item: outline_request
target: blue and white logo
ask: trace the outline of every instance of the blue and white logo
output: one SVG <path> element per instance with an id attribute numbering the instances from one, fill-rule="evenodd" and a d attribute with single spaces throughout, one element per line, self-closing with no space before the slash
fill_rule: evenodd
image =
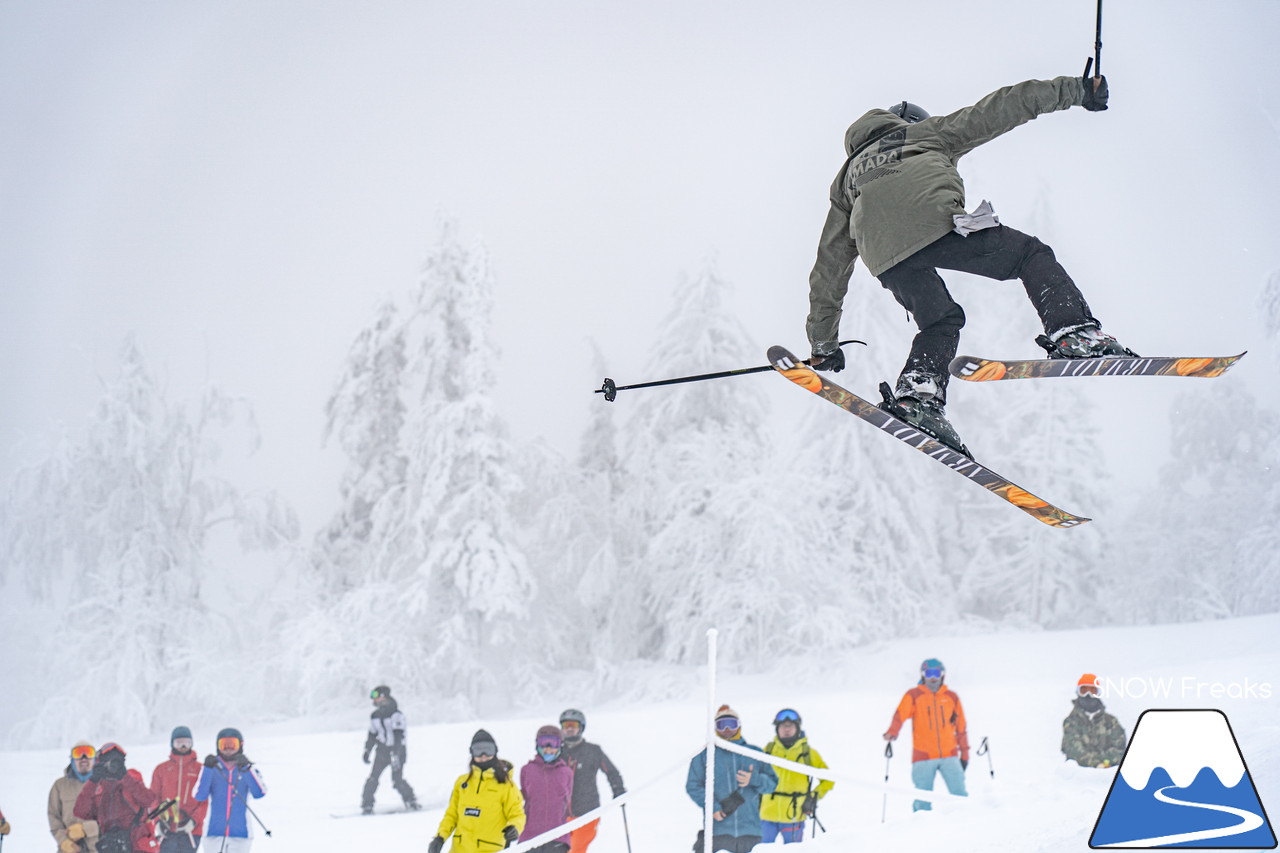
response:
<path id="1" fill-rule="evenodd" d="M 1129 848 L 1198 847 L 1248 849 L 1274 849 L 1278 844 L 1225 714 L 1217 710 L 1148 710 L 1141 715 L 1090 838 L 1090 848 Z"/>

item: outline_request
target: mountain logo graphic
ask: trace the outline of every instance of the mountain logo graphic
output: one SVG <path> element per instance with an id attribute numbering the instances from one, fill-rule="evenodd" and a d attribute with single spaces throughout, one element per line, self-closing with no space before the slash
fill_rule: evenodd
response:
<path id="1" fill-rule="evenodd" d="M 1089 847 L 1096 849 L 1126 848 L 1146 849 L 1159 848 L 1274 849 L 1278 844 L 1226 715 L 1218 710 L 1175 710 L 1147 710 L 1140 716 L 1090 838 Z"/>

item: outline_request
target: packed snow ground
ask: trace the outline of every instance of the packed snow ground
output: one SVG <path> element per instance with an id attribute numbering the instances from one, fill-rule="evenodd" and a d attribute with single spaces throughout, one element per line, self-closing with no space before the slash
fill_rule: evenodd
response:
<path id="1" fill-rule="evenodd" d="M 954 851 L 1082 851 L 1115 771 L 1083 769 L 1063 762 L 1058 743 L 1075 681 L 1082 671 L 1097 672 L 1113 687 L 1107 706 L 1131 732 L 1139 713 L 1149 708 L 1221 708 L 1228 716 L 1264 806 L 1280 815 L 1280 614 L 1188 625 L 901 640 L 765 676 L 720 672 L 718 698 L 742 713 L 747 740 L 762 746 L 772 734 L 769 723 L 776 709 L 789 705 L 801 711 L 812 744 L 836 771 L 867 786 L 838 785 L 818 810 L 827 832 L 804 842 L 810 850 L 935 851 L 940 843 Z M 336 820 L 331 815 L 356 812 L 366 770 L 360 759 L 366 710 L 353 708 L 349 730 L 316 732 L 330 721 L 304 720 L 259 727 L 229 719 L 246 732 L 246 753 L 261 766 L 269 787 L 267 798 L 252 803 L 274 837 L 257 836 L 256 851 L 422 850 L 434 833 L 454 778 L 465 769 L 470 736 L 480 725 L 494 733 L 502 755 L 519 766 L 532 757 L 535 728 L 555 719 L 561 707 L 548 707 L 533 715 L 411 727 L 406 775 L 426 807 L 422 813 Z M 587 707 L 587 739 L 600 743 L 617 764 L 634 794 L 627 809 L 632 851 L 687 851 L 700 824 L 700 811 L 683 792 L 688 759 L 700 746 L 706 700 L 705 688 L 685 700 Z M 965 702 L 971 744 L 989 737 L 994 779 L 984 758 L 974 756 L 967 773 L 971 800 L 913 816 L 909 796 L 890 794 L 882 823 L 883 731 L 901 694 L 913 684 L 919 659 L 938 656 L 948 665 L 948 683 Z M 53 850 L 45 819 L 46 793 L 67 760 L 62 750 L 0 752 L 0 806 L 15 828 L 3 844 L 5 853 Z M 603 822 L 592 853 L 626 852 L 622 818 L 614 811 Z M 162 743 L 128 744 L 129 762 L 147 777 L 167 751 Z M 905 729 L 889 772 L 894 786 L 909 786 L 909 735 Z M 387 774 L 379 791 L 380 807 L 397 802 Z M 199 751 L 209 751 L 212 732 L 196 732 Z M 1147 694 L 1115 696 L 1116 682 Z M 110 739 L 109 733 L 85 733 L 96 742 Z"/>

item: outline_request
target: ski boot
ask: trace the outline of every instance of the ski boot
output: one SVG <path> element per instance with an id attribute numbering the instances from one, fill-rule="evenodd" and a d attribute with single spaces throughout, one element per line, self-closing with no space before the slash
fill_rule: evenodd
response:
<path id="1" fill-rule="evenodd" d="M 405 800 L 405 808 L 409 811 L 416 811 L 421 810 L 422 807 L 416 799 Z"/>
<path id="2" fill-rule="evenodd" d="M 1045 348 L 1051 359 L 1072 359 L 1118 357 L 1136 357 L 1135 353 L 1120 344 L 1114 337 L 1101 332 L 1100 327 L 1094 324 L 1088 324 L 1057 333 L 1052 339 L 1044 335 L 1037 336 L 1036 343 Z"/>
<path id="3" fill-rule="evenodd" d="M 362 815 L 372 815 L 374 811 L 374 807 L 371 805 L 362 805 L 361 812 Z"/>
<path id="4" fill-rule="evenodd" d="M 909 396 L 894 396 L 887 383 L 882 383 L 878 386 L 884 400 L 877 407 L 899 420 L 925 433 L 955 451 L 973 461 L 973 457 L 945 416 L 944 407 L 933 399 L 925 401 Z"/>

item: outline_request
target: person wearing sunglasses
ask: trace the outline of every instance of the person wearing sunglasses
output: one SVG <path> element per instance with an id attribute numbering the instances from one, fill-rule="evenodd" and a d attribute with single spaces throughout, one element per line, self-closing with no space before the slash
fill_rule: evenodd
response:
<path id="1" fill-rule="evenodd" d="M 428 848 L 428 853 L 441 853 L 446 840 L 453 836 L 451 853 L 477 853 L 502 849 L 516 842 L 527 823 L 523 799 L 511 777 L 512 764 L 498 757 L 498 747 L 493 737 L 483 728 L 474 733 L 470 746 L 470 761 L 467 773 L 459 776 L 455 782 L 448 807 Z"/>
<path id="2" fill-rule="evenodd" d="M 107 743 L 99 748 L 92 775 L 77 799 L 74 810 L 76 817 L 86 821 L 96 821 L 99 829 L 99 837 L 96 844 L 96 853 L 133 853 L 146 814 L 155 804 L 155 798 L 143 782 L 140 774 L 126 768 L 126 751 L 116 743 Z"/>
<path id="3" fill-rule="evenodd" d="M 188 853 L 197 849 L 200 844 L 208 803 L 195 800 L 194 791 L 202 770 L 202 763 L 194 751 L 194 742 L 190 728 L 181 725 L 174 728 L 171 733 L 169 757 L 154 768 L 150 788 L 159 803 L 174 802 L 158 816 L 157 825 L 161 838 L 159 853 Z"/>
<path id="4" fill-rule="evenodd" d="M 527 820 L 518 840 L 528 840 L 565 823 L 569 819 L 574 777 L 574 772 L 564 756 L 562 731 L 558 726 L 546 725 L 538 729 L 535 739 L 535 756 L 520 769 L 520 784 Z M 534 849 L 530 853 L 566 853 L 570 848 L 570 834 L 565 834 Z"/>
<path id="5" fill-rule="evenodd" d="M 362 793 L 362 814 L 370 814 L 374 811 L 375 794 L 382 774 L 387 767 L 391 768 L 392 785 L 402 799 L 406 810 L 414 811 L 420 808 L 412 788 L 403 777 L 403 768 L 407 760 L 407 719 L 392 696 L 390 686 L 380 685 L 371 690 L 370 697 L 375 709 L 371 713 L 370 722 L 363 755 L 364 764 L 371 764 L 371 752 L 374 756 L 370 772 Z"/>
<path id="6" fill-rule="evenodd" d="M 599 808 L 601 803 L 598 786 L 598 775 L 603 772 L 615 798 L 626 792 L 620 772 L 598 744 L 585 741 L 584 736 L 586 722 L 585 715 L 581 710 L 570 708 L 561 713 L 559 720 L 564 736 L 564 750 L 566 759 L 574 771 L 574 785 L 571 809 L 572 817 L 583 816 Z M 571 832 L 569 853 L 585 853 L 597 834 L 599 823 L 598 818 Z"/>
<path id="7" fill-rule="evenodd" d="M 717 747 L 715 751 L 713 793 L 716 809 L 713 813 L 713 834 L 710 851 L 725 850 L 731 853 L 747 853 L 762 841 L 760 811 L 761 798 L 776 789 L 778 779 L 773 767 L 765 761 L 758 761 Z M 686 792 L 698 807 L 704 807 L 707 776 L 707 754 L 704 748 L 691 759 L 686 781 Z M 714 721 L 717 736 L 741 746 L 759 751 L 759 747 L 750 744 L 742 737 L 740 717 L 729 705 L 721 705 Z M 704 831 L 700 829 L 693 848 L 696 853 L 706 850 Z"/>
<path id="8" fill-rule="evenodd" d="M 1063 734 L 1061 748 L 1065 761 L 1075 761 L 1080 767 L 1105 768 L 1118 764 L 1124 755 L 1127 739 L 1124 728 L 1116 717 L 1106 712 L 1100 696 L 1100 685 L 1097 675 L 1086 673 L 1078 680 L 1071 710 L 1063 722 Z"/>
<path id="9" fill-rule="evenodd" d="M 825 796 L 834 786 L 834 781 L 819 780 L 785 768 L 776 768 L 778 783 L 776 788 L 762 799 L 761 808 L 762 843 L 774 843 L 780 834 L 784 843 L 797 843 L 803 840 L 806 819 L 815 815 L 818 800 Z M 764 748 L 765 753 L 794 762 L 820 768 L 827 767 L 821 755 L 809 745 L 799 713 L 792 708 L 779 710 L 774 719 L 775 737 Z"/>
<path id="10" fill-rule="evenodd" d="M 957 796 L 967 796 L 964 773 L 968 765 L 970 752 L 965 716 L 960 697 L 945 685 L 946 670 L 939 659 L 928 659 L 921 663 L 919 684 L 905 693 L 894 713 L 888 730 L 882 735 L 886 741 L 895 741 L 904 723 L 911 719 L 913 727 L 912 780 L 917 789 L 932 791 L 936 775 L 941 775 L 950 793 Z M 931 810 L 931 803 L 915 799 L 912 811 Z"/>
<path id="11" fill-rule="evenodd" d="M 244 738 L 237 728 L 224 728 L 218 732 L 216 739 L 216 753 L 207 756 L 193 796 L 196 801 L 209 801 L 209 814 L 205 846 L 212 853 L 248 853 L 252 843 L 252 828 L 248 815 L 248 799 L 265 797 L 266 787 L 259 769 L 244 753 Z"/>
<path id="12" fill-rule="evenodd" d="M 87 741 L 81 740 L 74 744 L 70 751 L 70 761 L 64 772 L 53 784 L 49 793 L 47 814 L 51 833 L 58 845 L 59 853 L 82 853 L 94 850 L 99 834 L 97 821 L 84 821 L 75 816 L 74 807 L 81 792 L 90 779 L 96 759 L 97 749 Z"/>

